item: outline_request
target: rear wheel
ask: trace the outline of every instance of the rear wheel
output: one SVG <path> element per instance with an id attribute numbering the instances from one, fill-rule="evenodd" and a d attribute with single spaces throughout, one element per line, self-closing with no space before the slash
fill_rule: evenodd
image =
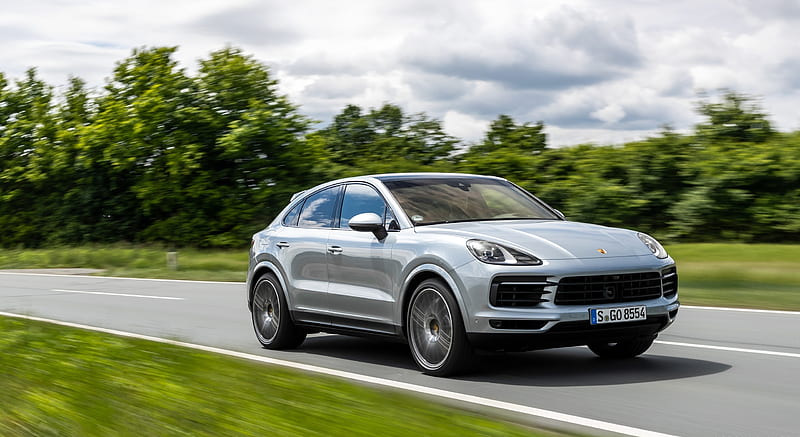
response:
<path id="1" fill-rule="evenodd" d="M 267 349 L 288 349 L 297 347 L 305 340 L 306 332 L 294 324 L 291 319 L 281 285 L 273 274 L 269 273 L 260 277 L 255 286 L 251 311 L 253 324 L 257 339 Z"/>
<path id="2" fill-rule="evenodd" d="M 601 358 L 618 359 L 631 358 L 640 355 L 649 349 L 657 336 L 647 336 L 627 339 L 614 343 L 592 343 L 588 345 L 589 349 Z"/>
<path id="3" fill-rule="evenodd" d="M 467 339 L 462 318 L 455 299 L 449 290 L 441 281 L 430 279 L 422 282 L 415 290 L 409 303 L 407 314 L 407 324 L 409 344 L 413 358 L 424 373 L 435 376 L 447 376 L 455 374 L 464 369 L 471 359 L 472 351 Z"/>

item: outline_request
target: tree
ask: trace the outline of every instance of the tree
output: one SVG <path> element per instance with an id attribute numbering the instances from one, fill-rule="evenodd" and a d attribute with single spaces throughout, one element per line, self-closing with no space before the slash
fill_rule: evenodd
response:
<path id="1" fill-rule="evenodd" d="M 500 115 L 496 120 L 492 121 L 486 134 L 482 142 L 472 147 L 471 151 L 479 154 L 490 153 L 503 148 L 510 148 L 522 153 L 531 154 L 537 154 L 542 152 L 546 147 L 546 135 L 544 132 L 544 125 L 541 121 L 531 125 L 530 123 L 518 124 L 509 115 Z"/>
<path id="2" fill-rule="evenodd" d="M 182 211 L 185 207 L 181 186 L 177 181 L 184 169 L 193 167 L 194 134 L 183 126 L 191 113 L 193 94 L 192 83 L 172 58 L 176 48 L 136 48 L 130 57 L 118 63 L 105 88 L 106 93 L 97 100 L 98 112 L 92 123 L 83 130 L 80 140 L 81 160 L 89 169 L 78 183 L 87 189 L 87 207 L 82 219 L 84 224 L 93 228 L 92 239 L 97 241 L 118 240 L 138 241 L 149 226 Z M 181 230 L 175 230 L 174 236 L 182 240 Z"/>
<path id="3" fill-rule="evenodd" d="M 103 185 L 94 186 L 92 176 L 95 170 L 79 146 L 84 130 L 91 122 L 94 116 L 93 104 L 84 81 L 75 77 L 70 77 L 68 86 L 55 109 L 56 134 L 51 143 L 43 146 L 49 158 L 43 171 L 47 172 L 47 192 L 36 198 L 45 206 L 41 208 L 43 216 L 48 217 L 41 229 L 49 243 L 64 244 L 84 243 L 93 240 L 92 236 L 96 231 L 93 227 L 91 215 L 87 216 L 87 212 L 91 211 L 95 192 L 106 189 Z M 109 241 L 116 241 L 116 234 L 109 234 Z"/>
<path id="4" fill-rule="evenodd" d="M 381 108 L 372 109 L 365 113 L 361 108 L 355 105 L 347 105 L 340 114 L 336 115 L 329 126 L 312 134 L 309 138 L 312 142 L 322 145 L 330 160 L 337 167 L 336 173 L 345 174 L 351 169 L 355 173 L 377 171 L 393 168 L 397 171 L 408 170 L 418 170 L 423 167 L 435 165 L 446 159 L 454 149 L 457 140 L 444 132 L 440 122 L 422 113 L 407 115 L 397 105 L 385 104 Z"/>
<path id="5" fill-rule="evenodd" d="M 699 139 L 707 143 L 731 142 L 736 143 L 762 143 L 773 137 L 775 133 L 767 117 L 753 97 L 725 89 L 721 102 L 712 102 L 706 99 L 700 100 L 696 105 L 697 112 L 706 117 L 706 121 L 696 126 L 696 133 Z"/>
<path id="6" fill-rule="evenodd" d="M 463 171 L 474 173 L 487 174 L 505 177 L 527 188 L 532 188 L 538 185 L 544 173 L 540 171 L 546 159 L 543 154 L 546 148 L 546 136 L 543 123 L 539 122 L 533 125 L 529 123 L 517 124 L 510 116 L 501 115 L 491 123 L 481 143 L 471 145 L 466 152 L 458 157 L 458 168 Z"/>
<path id="7" fill-rule="evenodd" d="M 52 87 L 36 77 L 36 70 L 32 68 L 26 72 L 25 78 L 16 82 L 16 89 L 9 88 L 4 76 L 0 76 L 0 229 L 4 229 L 0 236 L 0 244 L 6 245 L 13 244 L 35 245 L 41 243 L 45 235 L 39 227 L 43 219 L 36 209 L 42 206 L 40 194 L 47 193 L 48 162 L 49 156 L 47 152 L 50 148 L 55 136 L 55 122 L 53 114 L 53 96 Z"/>
<path id="8" fill-rule="evenodd" d="M 280 211 L 293 193 L 316 183 L 321 152 L 305 142 L 304 137 L 312 121 L 301 115 L 288 98 L 278 93 L 276 80 L 272 79 L 268 67 L 235 48 L 227 47 L 213 53 L 200 63 L 201 67 L 195 83 L 199 98 L 199 119 L 205 120 L 206 126 L 192 128 L 195 132 L 203 130 L 212 141 L 202 140 L 202 172 L 193 181 L 190 197 L 199 196 L 206 200 L 192 199 L 205 206 L 204 215 L 215 224 L 216 230 L 204 239 L 207 245 L 236 245 L 247 239 Z"/>

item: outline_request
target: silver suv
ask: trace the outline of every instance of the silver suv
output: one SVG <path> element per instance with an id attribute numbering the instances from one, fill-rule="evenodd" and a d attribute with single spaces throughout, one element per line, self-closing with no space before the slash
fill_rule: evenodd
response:
<path id="1" fill-rule="evenodd" d="M 657 334 L 672 323 L 679 309 L 675 263 L 653 237 L 635 231 L 567 221 L 562 214 L 521 188 L 502 178 L 461 174 L 417 173 L 373 175 L 331 181 L 297 194 L 269 226 L 253 236 L 247 281 L 248 301 L 256 336 L 266 349 L 297 348 L 311 331 L 399 338 L 408 343 L 414 360 L 425 374 L 449 376 L 465 368 L 474 349 L 521 350 L 584 345 L 603 358 L 630 358 L 647 351 Z"/>

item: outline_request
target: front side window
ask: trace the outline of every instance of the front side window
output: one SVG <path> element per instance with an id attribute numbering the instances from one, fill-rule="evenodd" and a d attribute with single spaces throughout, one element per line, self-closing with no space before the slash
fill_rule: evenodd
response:
<path id="1" fill-rule="evenodd" d="M 340 186 L 330 188 L 326 189 L 310 196 L 306 199 L 299 217 L 298 226 L 312 228 L 320 228 L 331 227 L 333 223 L 333 217 Z"/>
<path id="2" fill-rule="evenodd" d="M 348 228 L 349 221 L 353 216 L 363 213 L 374 213 L 383 218 L 386 207 L 385 201 L 375 189 L 367 185 L 359 184 L 351 184 L 346 187 L 342 207 L 340 222 L 340 228 Z"/>

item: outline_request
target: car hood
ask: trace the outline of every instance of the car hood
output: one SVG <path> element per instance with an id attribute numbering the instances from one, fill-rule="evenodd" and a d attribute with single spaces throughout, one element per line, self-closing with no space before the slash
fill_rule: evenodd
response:
<path id="1" fill-rule="evenodd" d="M 541 259 L 577 259 L 651 255 L 650 251 L 638 238 L 635 231 L 576 222 L 559 221 L 524 220 L 520 221 L 501 220 L 493 221 L 466 222 L 419 226 L 415 228 L 417 233 L 435 238 L 434 234 L 443 234 L 462 237 L 466 239 L 480 239 L 521 249 Z"/>

